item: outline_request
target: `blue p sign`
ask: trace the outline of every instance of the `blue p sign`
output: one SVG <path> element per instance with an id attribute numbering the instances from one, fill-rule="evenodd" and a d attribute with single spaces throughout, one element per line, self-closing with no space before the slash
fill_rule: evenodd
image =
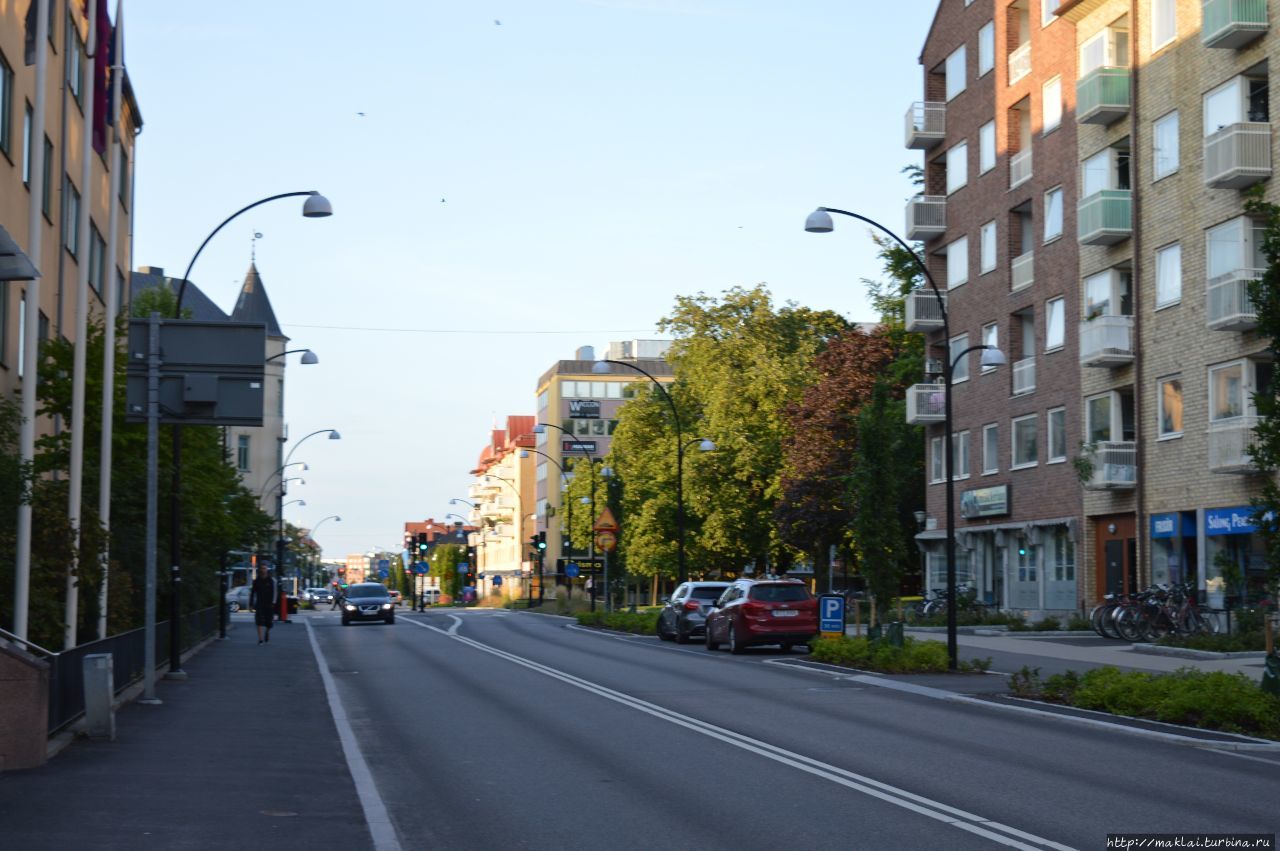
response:
<path id="1" fill-rule="evenodd" d="M 820 629 L 821 633 L 832 633 L 840 635 L 844 635 L 845 607 L 845 599 L 842 595 L 829 594 L 820 596 L 819 601 Z"/>

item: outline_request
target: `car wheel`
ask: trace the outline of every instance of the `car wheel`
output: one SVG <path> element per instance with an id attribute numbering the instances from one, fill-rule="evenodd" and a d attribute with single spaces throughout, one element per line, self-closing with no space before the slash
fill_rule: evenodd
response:
<path id="1" fill-rule="evenodd" d="M 690 643 L 690 639 L 689 634 L 679 631 L 678 626 L 674 636 L 676 644 L 684 645 Z"/>
<path id="2" fill-rule="evenodd" d="M 342 619 L 342 625 L 345 626 L 350 626 L 350 619 L 344 616 Z"/>
<path id="3" fill-rule="evenodd" d="M 780 652 L 783 654 L 790 654 L 794 645 L 788 642 L 785 642 L 780 645 Z"/>
<path id="4" fill-rule="evenodd" d="M 241 607 L 239 603 L 235 601 L 231 601 L 229 604 L 229 609 L 231 613 L 235 613 L 240 611 Z"/>
<path id="5" fill-rule="evenodd" d="M 671 641 L 673 637 L 670 633 L 668 633 L 664 627 L 664 621 L 660 616 L 657 626 L 657 634 L 661 641 Z"/>
<path id="6" fill-rule="evenodd" d="M 705 645 L 707 650 L 714 651 L 719 650 L 719 642 L 713 640 L 711 626 L 708 624 L 705 637 Z"/>
<path id="7" fill-rule="evenodd" d="M 741 655 L 745 653 L 746 647 L 738 641 L 736 634 L 736 627 L 732 623 L 729 628 L 728 638 L 729 648 L 730 652 L 735 655 Z"/>

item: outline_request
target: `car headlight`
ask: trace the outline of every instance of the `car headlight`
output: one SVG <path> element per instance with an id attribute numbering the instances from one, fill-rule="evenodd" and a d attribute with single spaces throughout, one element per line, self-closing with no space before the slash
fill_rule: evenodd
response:
<path id="1" fill-rule="evenodd" d="M 357 607 L 349 603 L 343 607 L 348 611 L 356 611 Z"/>
<path id="2" fill-rule="evenodd" d="M 383 610 L 384 609 L 388 609 L 392 608 L 392 604 L 390 603 L 386 603 L 382 605 Z"/>

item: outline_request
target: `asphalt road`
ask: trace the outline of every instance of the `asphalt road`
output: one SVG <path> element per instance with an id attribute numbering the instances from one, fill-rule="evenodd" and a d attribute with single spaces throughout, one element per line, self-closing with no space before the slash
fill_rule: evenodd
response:
<path id="1" fill-rule="evenodd" d="M 1107 832 L 1276 833 L 1280 825 L 1280 754 L 1244 754 L 1181 746 L 894 690 L 803 667 L 803 655 L 760 649 L 743 657 L 581 629 L 566 619 L 524 613 L 469 609 L 400 615 L 396 624 L 341 625 L 323 612 L 308 617 L 319 653 L 370 774 L 365 797 L 385 807 L 387 822 L 374 847 L 433 848 L 964 848 L 1008 845 L 1030 848 L 1103 848 Z"/>

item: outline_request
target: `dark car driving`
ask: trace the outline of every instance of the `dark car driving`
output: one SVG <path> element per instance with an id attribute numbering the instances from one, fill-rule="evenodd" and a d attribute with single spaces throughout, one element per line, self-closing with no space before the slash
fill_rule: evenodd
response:
<path id="1" fill-rule="evenodd" d="M 680 584 L 665 604 L 658 618 L 657 633 L 662 640 L 674 640 L 682 645 L 692 638 L 704 634 L 707 614 L 720 596 L 729 586 L 729 582 L 697 581 Z"/>
<path id="2" fill-rule="evenodd" d="M 379 583 L 357 583 L 347 587 L 342 604 L 342 624 L 346 626 L 355 621 L 381 620 L 388 624 L 394 623 L 394 605 L 385 586 Z"/>

